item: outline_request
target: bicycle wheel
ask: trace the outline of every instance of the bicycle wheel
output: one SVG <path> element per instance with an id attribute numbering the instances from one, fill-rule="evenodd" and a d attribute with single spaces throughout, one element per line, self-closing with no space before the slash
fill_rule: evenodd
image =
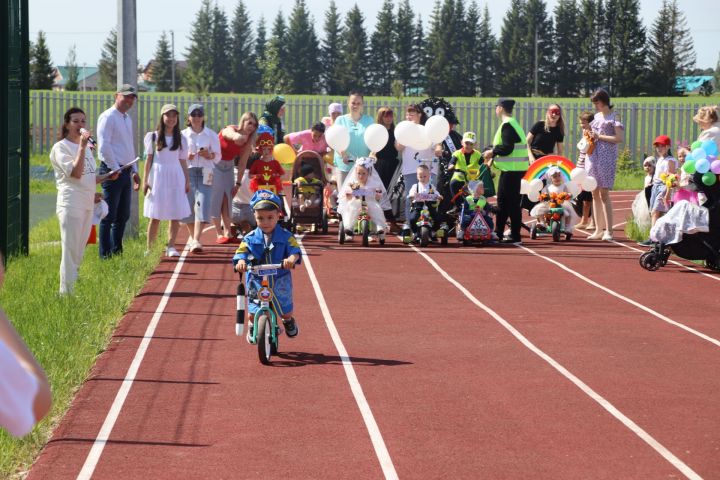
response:
<path id="1" fill-rule="evenodd" d="M 346 239 L 343 221 L 341 219 L 338 224 L 338 243 L 342 245 L 343 244 L 344 244 Z"/>
<path id="2" fill-rule="evenodd" d="M 559 222 L 553 222 L 552 225 L 552 237 L 554 242 L 558 242 L 560 241 L 561 231 L 561 226 Z"/>
<path id="3" fill-rule="evenodd" d="M 268 314 L 261 314 L 258 318 L 255 326 L 258 349 L 258 353 L 260 362 L 265 365 L 269 365 L 272 352 L 272 337 L 270 320 Z"/>
<path id="4" fill-rule="evenodd" d="M 430 231 L 429 227 L 425 226 L 421 226 L 420 237 L 420 245 L 421 247 L 425 247 L 429 244 L 430 240 Z"/>
<path id="5" fill-rule="evenodd" d="M 365 248 L 369 246 L 369 234 L 370 230 L 369 225 L 369 221 L 367 220 L 361 220 L 360 224 L 360 228 L 362 235 L 362 244 Z"/>

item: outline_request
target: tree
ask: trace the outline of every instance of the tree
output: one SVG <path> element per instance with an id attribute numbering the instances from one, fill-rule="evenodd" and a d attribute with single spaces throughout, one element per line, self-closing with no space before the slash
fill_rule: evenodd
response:
<path id="1" fill-rule="evenodd" d="M 187 67 L 183 80 L 184 89 L 203 95 L 215 90 L 216 81 L 215 77 L 212 46 L 213 41 L 208 39 L 208 34 L 213 32 L 213 16 L 210 0 L 203 0 L 202 4 L 192 25 L 189 48 L 186 52 Z"/>
<path id="2" fill-rule="evenodd" d="M 395 22 L 393 10 L 394 6 L 392 0 L 384 0 L 381 10 L 378 13 L 375 28 L 370 40 L 371 52 L 368 61 L 370 73 L 369 83 L 371 92 L 380 95 L 390 95 L 394 69 L 396 63 L 392 48 L 395 44 Z"/>
<path id="3" fill-rule="evenodd" d="M 410 5 L 409 0 L 402 0 L 399 4 L 395 21 L 395 40 L 393 48 L 395 59 L 395 64 L 393 68 L 394 77 L 401 81 L 403 94 L 407 94 L 408 89 L 413 81 L 413 72 L 414 58 L 416 55 L 415 45 L 417 30 L 417 26 L 413 26 L 414 13 Z M 424 62 L 421 67 L 424 69 Z M 420 27 L 422 30 L 422 25 L 420 22 Z"/>
<path id="4" fill-rule="evenodd" d="M 265 93 L 282 93 L 288 88 L 288 82 L 287 71 L 285 68 L 286 49 L 285 38 L 287 33 L 287 29 L 284 18 L 279 10 L 274 22 L 272 34 L 266 46 L 264 57 L 260 62 L 262 75 L 262 91 Z"/>
<path id="5" fill-rule="evenodd" d="M 252 70 L 254 73 L 254 80 L 253 91 L 258 92 L 262 92 L 262 62 L 264 58 L 267 46 L 265 21 L 264 16 L 261 15 L 257 28 L 254 52 L 254 67 Z"/>
<path id="6" fill-rule="evenodd" d="M 43 31 L 39 31 L 37 41 L 30 49 L 31 64 L 30 65 L 30 89 L 51 90 L 55 79 L 55 69 L 52 63 L 49 49 L 48 48 L 45 35 Z"/>
<path id="7" fill-rule="evenodd" d="M 343 59 L 338 68 L 339 74 L 339 85 L 340 91 L 345 93 L 351 90 L 363 88 L 367 83 L 368 68 L 367 61 L 367 35 L 364 26 L 364 16 L 356 3 L 346 15 L 343 38 L 341 42 L 340 58 Z"/>
<path id="8" fill-rule="evenodd" d="M 407 86 L 412 92 L 405 91 L 406 94 L 409 93 L 416 95 L 424 91 L 427 83 L 427 77 L 425 73 L 425 69 L 428 62 L 427 55 L 427 50 L 423 26 L 422 17 L 418 15 L 413 34 L 412 41 L 412 45 L 410 63 L 410 77 Z"/>
<path id="9" fill-rule="evenodd" d="M 317 79 L 321 66 L 319 57 L 320 53 L 318 45 L 318 41 L 313 22 L 306 7 L 305 0 L 296 0 L 289 21 L 289 25 L 285 42 L 285 46 L 287 53 L 287 58 L 292 60 L 285 63 L 285 68 L 288 73 L 288 87 L 287 92 L 293 94 L 309 94 L 315 92 L 319 83 Z"/>
<path id="10" fill-rule="evenodd" d="M 79 69 L 77 64 L 76 55 L 76 47 L 73 43 L 73 46 L 69 50 L 68 56 L 66 62 L 67 79 L 65 85 L 65 91 L 77 91 L 79 88 Z"/>
<path id="11" fill-rule="evenodd" d="M 527 0 L 523 11 L 525 18 L 524 23 L 527 27 L 524 43 L 524 47 L 528 54 L 527 72 L 534 73 L 527 76 L 526 92 L 546 96 L 553 96 L 554 61 L 553 52 L 553 42 L 554 32 L 552 19 L 548 16 L 544 0 Z M 535 87 L 535 73 L 537 65 L 537 93 Z"/>
<path id="12" fill-rule="evenodd" d="M 662 6 L 652 27 L 649 42 L 648 62 L 650 66 L 650 81 L 648 85 L 648 92 L 659 96 L 680 95 L 685 92 L 677 88 L 676 77 L 689 74 L 695 64 L 696 57 L 684 14 L 677 6 L 677 0 L 663 0 Z"/>
<path id="13" fill-rule="evenodd" d="M 213 87 L 213 91 L 220 92 L 230 92 L 230 72 L 227 66 L 229 58 L 237 54 L 231 41 L 227 17 L 224 11 L 215 4 L 211 12 L 212 24 L 210 31 L 210 43 L 212 64 L 211 65 L 214 80 Z"/>
<path id="14" fill-rule="evenodd" d="M 577 27 L 579 13 L 575 0 L 559 0 L 554 11 L 555 19 L 555 30 L 554 43 L 555 57 L 554 74 L 555 92 L 560 97 L 576 96 L 579 92 L 581 78 L 577 75 L 581 60 L 580 40 Z"/>
<path id="15" fill-rule="evenodd" d="M 525 0 L 512 0 L 510 7 L 505 15 L 501 29 L 498 52 L 498 74 L 497 83 L 499 91 L 504 95 L 513 96 L 526 96 L 530 94 L 529 81 L 530 75 L 527 69 L 530 62 L 530 57 L 527 51 L 526 38 L 526 33 L 529 29 L 526 24 L 526 18 L 524 14 Z"/>
<path id="16" fill-rule="evenodd" d="M 255 54 L 255 42 L 251 26 L 251 21 L 243 0 L 239 0 L 234 12 L 234 16 L 230 28 L 230 34 L 232 41 L 232 52 L 230 56 L 230 63 L 229 86 L 231 91 L 242 93 L 248 93 L 256 91 L 257 84 L 259 79 Z"/>
<path id="17" fill-rule="evenodd" d="M 98 64 L 99 70 L 99 76 L 98 89 L 102 91 L 115 91 L 117 83 L 117 31 L 113 28 L 103 44 L 100 60 Z"/>
<path id="18" fill-rule="evenodd" d="M 339 69 L 340 65 L 340 54 L 341 40 L 343 36 L 341 21 L 335 2 L 331 0 L 329 4 L 328 9 L 325 13 L 325 19 L 323 27 L 324 36 L 321 51 L 321 87 L 328 95 L 336 95 L 341 93 L 339 81 L 340 73 Z"/>
<path id="19" fill-rule="evenodd" d="M 478 87 L 477 77 L 482 67 L 478 54 L 481 42 L 480 31 L 481 22 L 477 4 L 475 0 L 473 0 L 468 8 L 464 21 L 463 36 L 461 37 L 460 56 L 460 60 L 461 70 L 460 74 L 459 95 L 466 96 L 476 96 Z"/>
<path id="20" fill-rule="evenodd" d="M 578 71 L 581 93 L 589 95 L 594 88 L 602 82 L 601 65 L 602 58 L 601 49 L 601 43 L 604 14 L 602 0 L 581 0 L 577 22 L 577 31 L 579 50 Z"/>
<path id="21" fill-rule="evenodd" d="M 155 85 L 157 92 L 165 92 L 172 91 L 172 74 L 173 60 L 166 32 L 163 31 L 157 45 L 152 62 L 152 81 Z"/>
<path id="22" fill-rule="evenodd" d="M 642 92 L 645 82 L 646 62 L 647 58 L 646 41 L 646 32 L 639 15 L 639 0 L 618 0 L 618 9 L 612 12 L 613 16 L 617 12 L 623 12 L 623 15 L 617 15 L 616 28 L 609 37 L 614 46 L 615 53 L 614 62 L 608 65 L 610 76 L 611 93 L 615 96 L 635 96 Z"/>
<path id="23" fill-rule="evenodd" d="M 427 39 L 427 47 L 428 61 L 426 70 L 427 78 L 427 93 L 432 96 L 439 95 L 446 95 L 450 96 L 457 95 L 458 78 L 459 68 L 458 64 L 460 60 L 459 43 L 457 32 L 459 28 L 456 15 L 456 5 L 454 0 L 445 0 L 441 6 L 439 0 L 435 4 L 431 18 L 431 24 Z"/>
<path id="24" fill-rule="evenodd" d="M 720 54 L 718 55 L 718 59 L 714 73 L 714 79 L 715 87 L 716 89 L 720 89 Z"/>
<path id="25" fill-rule="evenodd" d="M 477 94 L 484 97 L 496 95 L 495 76 L 497 61 L 497 41 L 492 32 L 491 21 L 488 6 L 485 4 L 483 15 L 478 28 L 478 44 L 477 59 L 479 67 L 476 78 L 478 91 Z"/>

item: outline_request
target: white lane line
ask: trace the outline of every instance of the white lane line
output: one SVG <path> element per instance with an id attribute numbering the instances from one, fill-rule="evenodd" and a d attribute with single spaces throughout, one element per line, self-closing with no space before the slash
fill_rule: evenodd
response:
<path id="1" fill-rule="evenodd" d="M 536 346 L 507 321 L 490 308 L 481 302 L 461 284 L 444 271 L 434 260 L 414 246 L 410 247 L 424 258 L 447 280 L 459 290 L 473 303 L 493 318 L 527 348 L 538 356 L 574 384 L 584 393 L 592 399 L 652 448 L 689 479 L 700 479 L 703 478 L 693 470 L 664 446 L 607 400 L 550 356 Z"/>
<path id="2" fill-rule="evenodd" d="M 576 271 L 553 259 L 540 254 L 529 248 L 519 244 L 517 247 L 531 254 L 547 261 L 551 263 L 591 285 L 619 299 L 644 311 L 667 323 L 690 333 L 719 347 L 720 347 L 720 341 L 683 324 L 673 320 L 666 316 L 648 307 L 594 281 Z"/>
<path id="3" fill-rule="evenodd" d="M 333 320 L 316 276 L 310 259 L 302 242 L 302 236 L 297 239 L 303 255 L 303 260 L 314 290 L 324 319 L 334 344 L 342 361 L 343 367 L 355 399 L 369 434 L 378 459 L 386 479 L 393 480 L 398 479 L 398 475 L 386 446 L 383 438 L 353 367 L 352 363 Z"/>
<path id="4" fill-rule="evenodd" d="M 709 274 L 700 270 L 690 266 L 673 260 L 670 260 L 667 262 L 677 266 L 693 272 L 716 281 L 720 281 L 720 276 L 716 275 Z M 648 250 L 642 250 L 620 242 L 613 240 L 609 243 L 613 243 L 620 246 L 625 248 L 639 253 L 643 253 Z M 578 231 L 588 236 L 592 234 L 591 233 L 578 229 L 575 230 Z M 613 226 L 613 229 L 623 225 L 628 222 L 623 222 Z"/>
<path id="5" fill-rule="evenodd" d="M 77 477 L 78 480 L 89 480 L 92 476 L 106 445 L 136 376 L 150 343 L 156 328 L 173 291 L 176 282 L 189 251 L 187 245 L 179 258 L 170 280 L 147 328 L 141 342 L 120 388 L 80 472 Z"/>

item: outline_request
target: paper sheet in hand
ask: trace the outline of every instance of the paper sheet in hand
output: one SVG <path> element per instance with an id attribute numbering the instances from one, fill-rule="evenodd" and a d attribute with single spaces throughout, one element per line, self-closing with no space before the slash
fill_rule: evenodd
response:
<path id="1" fill-rule="evenodd" d="M 111 176 L 121 171 L 130 167 L 135 164 L 141 159 L 138 158 L 140 157 L 136 158 L 132 161 L 124 165 L 117 169 L 110 172 L 109 173 L 110 177 Z"/>

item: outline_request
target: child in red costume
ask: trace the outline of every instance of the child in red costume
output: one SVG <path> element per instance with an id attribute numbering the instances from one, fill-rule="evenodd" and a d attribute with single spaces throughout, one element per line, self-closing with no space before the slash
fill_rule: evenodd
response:
<path id="1" fill-rule="evenodd" d="M 249 187 L 251 192 L 255 192 L 259 189 L 264 189 L 272 191 L 277 194 L 282 193 L 282 176 L 285 172 L 278 161 L 273 158 L 274 139 L 273 138 L 273 130 L 266 126 L 262 125 L 258 127 L 257 133 L 256 150 L 260 157 L 251 164 L 249 171 L 249 175 L 251 179 Z"/>

